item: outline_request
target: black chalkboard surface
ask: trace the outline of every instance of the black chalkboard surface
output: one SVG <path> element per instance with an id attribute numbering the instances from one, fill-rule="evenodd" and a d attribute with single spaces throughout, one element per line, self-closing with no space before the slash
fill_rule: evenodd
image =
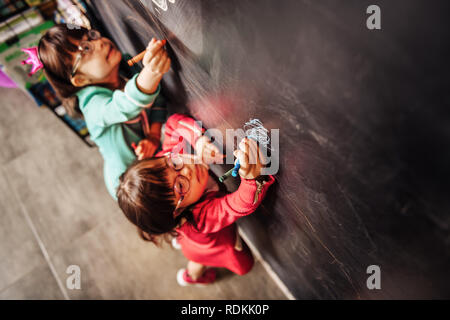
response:
<path id="1" fill-rule="evenodd" d="M 447 20 L 450 5 L 449 1 L 375 1 L 381 10 L 381 30 L 370 30 L 366 27 L 367 7 L 374 3 L 364 0 L 252 0 L 142 0 L 116 1 L 94 0 L 91 7 L 123 52 L 139 53 L 152 37 L 167 38 L 173 63 L 171 72 L 165 78 L 165 93 L 171 102 L 172 111 L 189 112 L 211 129 L 239 128 L 250 118 L 259 118 L 268 129 L 280 129 L 280 167 L 275 184 L 259 212 L 239 222 L 242 229 L 295 298 L 332 299 L 450 298 L 450 216 L 449 212 L 450 130 L 449 49 L 447 45 L 450 33 Z M 366 285 L 369 265 L 378 265 L 381 271 L 381 289 L 369 290 Z M 236 187 L 236 181 L 228 181 L 228 188 Z"/>

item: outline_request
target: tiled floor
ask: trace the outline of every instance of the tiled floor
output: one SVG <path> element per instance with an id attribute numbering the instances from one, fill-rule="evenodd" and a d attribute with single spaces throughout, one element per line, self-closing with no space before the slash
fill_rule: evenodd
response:
<path id="1" fill-rule="evenodd" d="M 186 260 L 181 253 L 167 246 L 158 248 L 139 239 L 134 228 L 124 217 L 104 187 L 102 172 L 102 159 L 97 149 L 88 147 L 48 110 L 38 108 L 31 99 L 19 90 L 0 88 L 0 137 L 2 144 L 0 151 L 0 168 L 2 176 L 0 186 L 0 299 L 286 299 L 258 261 L 248 275 L 240 277 L 224 270 L 220 270 L 220 281 L 206 288 L 178 287 L 175 278 L 176 271 L 185 265 Z M 81 270 L 81 290 L 71 290 L 67 288 L 66 281 L 69 275 L 65 271 L 69 265 L 78 265 Z"/>

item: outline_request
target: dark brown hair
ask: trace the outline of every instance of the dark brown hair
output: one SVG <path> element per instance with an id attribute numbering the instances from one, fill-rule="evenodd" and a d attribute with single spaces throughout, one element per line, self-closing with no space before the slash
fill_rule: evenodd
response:
<path id="1" fill-rule="evenodd" d="M 129 221 L 138 227 L 138 231 L 142 239 L 151 241 L 158 245 L 162 235 L 167 241 L 169 236 L 176 236 L 175 228 L 180 224 L 182 216 L 190 220 L 192 216 L 189 210 L 187 210 L 177 217 L 173 219 L 173 213 L 175 209 L 175 196 L 173 188 L 169 183 L 167 179 L 167 168 L 165 157 L 156 157 L 138 161 L 131 165 L 120 177 L 120 183 L 116 194 L 119 206 Z"/>
<path id="2" fill-rule="evenodd" d="M 57 24 L 47 31 L 40 40 L 38 47 L 39 57 L 44 66 L 44 74 L 56 92 L 57 96 L 61 99 L 70 116 L 75 117 L 80 117 L 81 113 L 78 107 L 78 102 L 75 93 L 82 88 L 73 86 L 70 80 L 73 61 L 73 53 L 77 52 L 78 48 L 73 42 L 77 40 L 81 40 L 88 30 L 85 28 L 70 28 L 65 24 Z"/>

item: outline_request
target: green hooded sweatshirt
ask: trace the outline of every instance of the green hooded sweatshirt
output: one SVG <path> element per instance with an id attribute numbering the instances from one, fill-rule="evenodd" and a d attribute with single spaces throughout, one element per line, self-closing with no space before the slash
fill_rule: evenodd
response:
<path id="1" fill-rule="evenodd" d="M 116 199 L 116 190 L 118 186 L 120 176 L 136 159 L 131 143 L 137 143 L 145 137 L 137 135 L 134 131 L 129 129 L 124 123 L 135 118 L 146 108 L 152 107 L 146 111 L 149 113 L 150 122 L 164 122 L 166 118 L 166 110 L 164 106 L 164 98 L 158 97 L 160 90 L 160 84 L 154 94 L 146 94 L 142 92 L 137 88 L 136 81 L 138 74 L 135 74 L 125 85 L 124 91 L 118 90 L 113 90 L 98 86 L 89 86 L 82 89 L 76 93 L 79 103 L 79 107 L 83 114 L 92 140 L 96 143 L 104 160 L 104 178 L 107 189 L 113 198 Z"/>

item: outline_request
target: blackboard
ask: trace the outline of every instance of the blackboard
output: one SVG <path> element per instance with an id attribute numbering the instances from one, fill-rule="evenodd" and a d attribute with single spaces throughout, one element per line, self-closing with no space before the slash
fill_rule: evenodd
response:
<path id="1" fill-rule="evenodd" d="M 143 50 L 152 36 L 168 39 L 173 69 L 164 79 L 164 92 L 170 101 L 172 112 L 189 112 L 211 129 L 239 128 L 250 118 L 259 118 L 268 129 L 280 129 L 280 168 L 274 186 L 259 212 L 240 221 L 241 228 L 295 298 L 331 299 L 450 298 L 449 225 L 450 103 L 448 49 L 450 30 L 447 25 L 449 1 L 375 1 L 381 10 L 381 30 L 369 30 L 366 26 L 367 8 L 373 1 L 357 0 L 336 1 L 332 0 L 227 0 L 117 1 L 93 0 L 92 8 L 108 33 L 125 53 L 135 54 Z M 379 265 L 381 272 L 381 290 L 369 290 L 366 285 L 369 265 Z M 226 185 L 231 189 L 237 187 L 233 181 Z"/>

